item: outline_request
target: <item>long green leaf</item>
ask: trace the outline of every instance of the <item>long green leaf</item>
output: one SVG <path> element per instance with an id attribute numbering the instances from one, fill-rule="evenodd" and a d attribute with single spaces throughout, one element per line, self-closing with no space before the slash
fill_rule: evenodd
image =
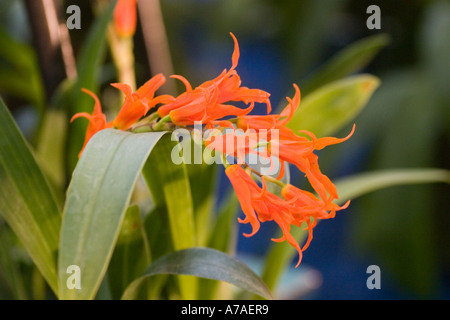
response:
<path id="1" fill-rule="evenodd" d="M 130 206 L 125 215 L 111 261 L 108 270 L 108 281 L 112 299 L 120 299 L 123 292 L 128 285 L 143 272 L 150 263 L 150 252 L 144 230 L 140 211 L 137 205 Z"/>
<path id="2" fill-rule="evenodd" d="M 193 205 L 189 182 L 185 166 L 174 164 L 171 160 L 171 155 L 173 150 L 179 150 L 179 146 L 176 142 L 172 141 L 170 135 L 163 137 L 161 143 L 156 147 L 156 151 L 149 156 L 148 161 L 143 169 L 143 173 L 155 202 L 157 205 L 162 204 L 167 207 L 174 249 L 179 250 L 194 246 L 196 244 L 193 213 Z"/>
<path id="3" fill-rule="evenodd" d="M 211 231 L 210 226 L 212 222 L 213 211 L 216 193 L 217 171 L 217 165 L 208 165 L 204 163 L 202 164 L 190 164 L 186 165 L 187 170 L 189 177 L 190 186 L 192 193 L 192 197 L 194 210 L 195 226 L 196 237 L 198 245 L 205 245 L 209 238 Z"/>
<path id="4" fill-rule="evenodd" d="M 22 243 L 30 256 L 54 292 L 57 293 L 56 259 L 61 219 L 60 212 L 47 182 L 36 161 L 3 101 L 0 98 L 0 212 Z"/>
<path id="5" fill-rule="evenodd" d="M 168 222 L 172 247 L 176 251 L 195 246 L 197 242 L 195 231 L 195 225 L 193 205 L 188 175 L 186 168 L 183 164 L 176 164 L 171 161 L 171 157 L 173 152 L 179 153 L 181 147 L 178 142 L 172 141 L 172 136 L 166 135 L 156 147 L 155 151 L 150 155 L 146 164 L 143 170 L 143 175 L 149 186 L 157 210 L 153 213 L 167 215 L 161 219 Z M 178 277 L 181 294 L 184 299 L 194 299 L 196 295 L 196 279 L 189 277 Z M 160 246 L 157 242 L 154 246 Z"/>
<path id="6" fill-rule="evenodd" d="M 121 224 L 130 200 L 137 179 L 150 153 L 165 132 L 134 134 L 127 132 L 110 129 L 100 131 L 94 136 L 87 145 L 77 166 L 67 192 L 67 198 L 63 213 L 58 270 L 60 299 L 90 299 L 94 298 L 108 266 L 120 229 Z M 67 273 L 68 267 L 73 265 L 77 266 L 80 272 L 81 288 L 77 289 L 66 285 L 68 279 L 71 275 Z"/>
<path id="7" fill-rule="evenodd" d="M 234 254 L 237 240 L 237 221 L 236 217 L 239 209 L 239 202 L 233 189 L 227 191 L 227 193 L 222 201 L 221 207 L 217 209 L 217 213 L 211 227 L 211 235 L 208 243 L 208 247 L 214 249 L 230 254 Z M 224 283 L 217 281 L 205 280 L 203 278 L 200 282 L 199 298 L 209 299 L 214 298 L 217 293 L 219 293 L 219 286 Z M 221 298 L 223 298 L 223 292 L 220 292 Z"/>
<path id="8" fill-rule="evenodd" d="M 127 289 L 121 299 L 132 299 L 141 282 L 154 275 L 163 274 L 190 275 L 210 279 L 225 281 L 238 287 L 242 288 L 267 299 L 272 299 L 272 295 L 262 280 L 250 268 L 240 261 L 233 257 L 222 252 L 208 248 L 191 248 L 171 253 L 157 260 L 145 271 L 144 275 L 133 282 Z"/>
<path id="9" fill-rule="evenodd" d="M 432 168 L 407 168 L 403 169 L 392 169 L 358 174 L 346 177 L 336 181 L 335 184 L 341 198 L 335 203 L 342 204 L 349 200 L 353 199 L 374 191 L 385 188 L 400 185 L 431 183 L 450 183 L 450 170 Z"/>
<path id="10" fill-rule="evenodd" d="M 386 170 L 368 173 L 359 174 L 340 179 L 334 183 L 341 198 L 335 202 L 341 204 L 374 191 L 389 187 L 401 185 L 428 183 L 450 183 L 450 170 L 427 168 L 418 168 L 416 169 L 404 169 Z M 285 266 L 289 264 L 296 253 L 295 249 L 286 243 L 281 243 L 273 246 L 266 258 L 268 262 L 266 265 L 262 278 L 271 290 L 274 290 L 283 270 L 285 270 Z M 294 228 L 291 233 L 297 241 L 302 242 L 308 233 L 300 228 Z M 269 263 L 275 259 L 276 263 Z"/>
<path id="11" fill-rule="evenodd" d="M 389 43 L 389 36 L 385 34 L 378 34 L 358 41 L 346 47 L 333 56 L 321 69 L 313 74 L 314 75 L 305 81 L 301 88 L 302 95 L 306 97 L 310 93 L 329 83 L 343 78 L 364 68 L 368 63 L 372 61 L 376 54 Z"/>
<path id="12" fill-rule="evenodd" d="M 306 97 L 301 103 L 299 107 L 287 126 L 295 131 L 302 130 L 308 130 L 320 137 L 334 133 L 346 125 L 355 118 L 363 108 L 379 84 L 379 79 L 371 75 L 357 75 L 333 82 L 315 91 Z"/>

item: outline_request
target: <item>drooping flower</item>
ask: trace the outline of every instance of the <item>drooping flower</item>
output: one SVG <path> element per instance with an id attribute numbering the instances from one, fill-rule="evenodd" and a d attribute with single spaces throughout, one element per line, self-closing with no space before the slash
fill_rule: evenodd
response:
<path id="1" fill-rule="evenodd" d="M 88 119 L 89 123 L 86 131 L 84 144 L 79 154 L 80 158 L 85 147 L 94 134 L 106 128 L 112 128 L 113 125 L 112 122 L 107 123 L 105 114 L 102 111 L 101 104 L 97 96 L 91 91 L 86 89 L 82 89 L 82 91 L 88 94 L 93 98 L 95 102 L 92 114 L 84 112 L 78 113 L 71 118 L 71 122 L 78 118 L 83 117 Z"/>
<path id="2" fill-rule="evenodd" d="M 157 74 L 141 86 L 137 91 L 133 93 L 129 85 L 120 83 L 113 83 L 112 86 L 122 91 L 125 95 L 125 100 L 118 114 L 113 123 L 114 127 L 118 129 L 124 130 L 128 129 L 151 109 L 160 103 L 169 103 L 175 99 L 169 95 L 162 95 L 155 97 L 155 93 L 165 82 L 165 77 L 161 74 Z"/>
<path id="3" fill-rule="evenodd" d="M 260 188 L 242 168 L 240 165 L 231 165 L 224 170 L 233 187 L 240 204 L 243 212 L 245 216 L 245 219 L 238 218 L 238 221 L 245 224 L 250 223 L 252 227 L 252 232 L 248 234 L 244 234 L 244 236 L 249 237 L 253 236 L 258 231 L 260 227 L 260 223 L 254 208 L 253 203 L 254 199 L 258 197 L 261 192 Z"/>
<path id="4" fill-rule="evenodd" d="M 278 242 L 286 241 L 296 249 L 299 255 L 297 266 L 299 265 L 302 259 L 302 252 L 307 249 L 312 239 L 312 231 L 315 226 L 318 219 L 328 219 L 334 217 L 336 211 L 348 208 L 349 202 L 340 207 L 333 203 L 329 202 L 325 202 L 311 193 L 304 191 L 289 184 L 282 189 L 282 199 L 268 191 L 264 176 L 262 178 L 262 187 L 260 187 L 240 165 L 232 165 L 227 167 L 225 171 L 234 189 L 245 217 L 244 219 L 237 218 L 239 222 L 245 224 L 250 223 L 252 230 L 250 234 L 245 233 L 244 236 L 251 237 L 259 231 L 261 222 L 274 221 L 280 228 L 283 234 L 281 238 L 271 240 Z M 292 225 L 300 227 L 305 223 L 310 234 L 302 249 L 290 232 Z"/>
<path id="5" fill-rule="evenodd" d="M 287 128 L 278 132 L 278 139 L 272 139 L 269 143 L 269 151 L 274 156 L 278 158 L 283 162 L 285 161 L 294 165 L 306 175 L 311 185 L 323 200 L 329 199 L 331 201 L 338 198 L 337 192 L 335 187 L 328 177 L 321 172 L 318 162 L 318 156 L 314 154 L 314 150 L 320 150 L 330 145 L 340 143 L 349 139 L 354 134 L 355 126 L 353 126 L 352 130 L 348 136 L 343 138 L 327 137 L 317 139 L 313 133 L 304 130 L 300 132 L 310 136 L 313 140 L 310 140 L 305 137 L 297 135 L 291 130 Z"/>
<path id="6" fill-rule="evenodd" d="M 114 13 L 114 21 L 117 32 L 121 37 L 130 37 L 134 35 L 136 29 L 137 19 L 137 10 L 136 6 L 137 4 L 137 0 L 119 0 L 116 5 Z"/>
<path id="7" fill-rule="evenodd" d="M 265 103 L 267 107 L 267 111 L 270 112 L 271 106 L 269 98 L 270 94 L 262 90 L 242 87 L 240 78 L 235 69 L 237 66 L 239 58 L 239 48 L 237 40 L 231 32 L 235 45 L 232 57 L 232 67 L 228 70 L 225 69 L 217 78 L 204 82 L 193 90 L 188 80 L 181 76 L 177 75 L 171 76 L 182 81 L 186 87 L 186 91 L 177 97 L 174 101 L 159 108 L 158 113 L 161 117 L 170 116 L 172 122 L 177 125 L 192 125 L 196 122 L 201 122 L 205 124 L 211 124 L 218 120 L 228 116 L 242 116 L 248 114 L 253 108 L 255 103 Z M 243 109 L 225 103 L 232 102 L 243 102 L 249 106 Z"/>
<path id="8" fill-rule="evenodd" d="M 295 225 L 299 226 L 303 223 L 307 223 L 307 228 L 309 232 L 307 241 L 302 248 L 302 252 L 307 249 L 313 237 L 313 229 L 316 225 L 318 219 L 327 219 L 334 218 L 337 210 L 338 211 L 346 209 L 349 205 L 351 201 L 347 201 L 343 206 L 339 206 L 333 202 L 329 201 L 326 202 L 318 198 L 310 192 L 302 190 L 288 183 L 281 191 L 282 197 L 294 207 L 291 211 L 293 219 Z"/>

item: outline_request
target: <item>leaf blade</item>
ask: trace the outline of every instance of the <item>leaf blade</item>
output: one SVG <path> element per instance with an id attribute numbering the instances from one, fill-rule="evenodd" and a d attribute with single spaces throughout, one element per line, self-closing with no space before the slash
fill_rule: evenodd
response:
<path id="1" fill-rule="evenodd" d="M 145 235 L 140 211 L 138 205 L 133 205 L 127 210 L 121 226 L 120 233 L 107 271 L 109 287 L 111 292 L 112 299 L 119 299 L 124 289 L 137 277 L 142 273 L 150 262 L 150 254 Z"/>
<path id="2" fill-rule="evenodd" d="M 353 199 L 377 190 L 399 185 L 433 183 L 450 183 L 450 170 L 432 168 L 407 168 L 403 169 L 391 169 L 353 175 L 336 181 L 335 184 L 341 198 L 335 202 L 342 204 L 349 200 Z"/>
<path id="3" fill-rule="evenodd" d="M 57 292 L 56 263 L 56 255 L 57 251 L 61 218 L 58 207 L 47 181 L 3 101 L 0 99 L 0 146 L 0 212 L 23 244 L 32 259 L 54 292 Z"/>
<path id="4" fill-rule="evenodd" d="M 62 224 L 58 272 L 60 285 L 59 299 L 93 299 L 99 287 L 108 265 L 120 230 L 120 226 L 139 175 L 151 151 L 165 132 L 136 134 L 112 129 L 105 129 L 96 134 L 89 142 L 74 172 L 73 177 L 68 189 Z M 66 271 L 69 265 L 77 265 L 81 272 L 81 290 L 71 290 L 64 284 L 67 277 Z"/>
<path id="5" fill-rule="evenodd" d="M 133 282 L 127 289 L 121 299 L 130 299 L 139 286 L 140 282 L 153 275 L 162 274 L 190 275 L 209 279 L 225 281 L 268 299 L 272 299 L 272 295 L 263 282 L 253 271 L 244 264 L 235 258 L 222 252 L 208 248 L 191 248 L 174 252 L 163 257 L 153 263 L 146 271 L 143 276 Z"/>
<path id="6" fill-rule="evenodd" d="M 150 155 L 146 164 L 143 170 L 143 174 L 152 195 L 156 207 L 155 214 L 167 215 L 161 218 L 168 224 L 171 243 L 174 251 L 180 250 L 195 246 L 198 240 L 196 236 L 194 212 L 194 205 L 191 193 L 190 183 L 187 168 L 183 163 L 177 164 L 170 160 L 173 153 L 177 154 L 181 151 L 181 147 L 173 136 L 166 135 L 161 143 L 156 146 L 157 150 Z M 181 294 L 184 299 L 194 299 L 197 295 L 197 282 L 195 278 L 182 276 L 177 278 Z"/>
<path id="7" fill-rule="evenodd" d="M 336 132 L 355 118 L 364 107 L 373 93 L 380 83 L 379 79 L 371 75 L 357 75 L 333 82 L 315 91 L 304 99 L 290 121 L 286 126 L 295 131 L 302 130 L 310 131 L 318 136 L 325 136 Z"/>

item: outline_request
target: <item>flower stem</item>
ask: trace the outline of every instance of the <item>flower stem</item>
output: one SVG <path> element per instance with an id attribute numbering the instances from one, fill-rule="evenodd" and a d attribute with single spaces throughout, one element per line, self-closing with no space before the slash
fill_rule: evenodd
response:
<path id="1" fill-rule="evenodd" d="M 279 180 L 270 176 L 261 176 L 261 178 L 267 180 L 265 181 L 271 182 L 276 184 L 282 188 L 283 188 L 287 185 L 286 184 Z"/>
<path id="2" fill-rule="evenodd" d="M 168 115 L 164 117 L 154 125 L 152 126 L 152 130 L 155 131 L 160 131 L 164 129 L 164 125 L 171 120 L 170 115 Z"/>

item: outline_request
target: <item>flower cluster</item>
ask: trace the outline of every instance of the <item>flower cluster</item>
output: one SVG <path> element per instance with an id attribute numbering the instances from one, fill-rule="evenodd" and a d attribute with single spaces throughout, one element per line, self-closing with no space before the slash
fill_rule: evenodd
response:
<path id="1" fill-rule="evenodd" d="M 97 96 L 86 88 L 82 91 L 93 97 L 95 101 L 93 112 L 90 114 L 84 112 L 75 114 L 70 121 L 72 121 L 80 117 L 84 117 L 88 119 L 89 123 L 86 134 L 83 148 L 78 156 L 80 156 L 91 137 L 99 131 L 108 128 L 113 128 L 121 130 L 127 130 L 145 115 L 147 114 L 150 109 L 161 103 L 168 103 L 174 100 L 173 96 L 167 95 L 154 96 L 156 92 L 165 82 L 165 77 L 161 74 L 157 74 L 145 83 L 135 92 L 132 91 L 129 85 L 120 83 L 113 83 L 112 86 L 122 91 L 125 95 L 125 99 L 121 108 L 118 114 L 112 122 L 106 122 L 106 115 L 102 112 L 102 108 L 99 100 Z"/>
<path id="2" fill-rule="evenodd" d="M 148 131 L 166 129 L 161 124 L 187 127 L 200 123 L 207 129 L 217 128 L 221 134 L 209 136 L 204 143 L 206 147 L 226 156 L 232 156 L 238 159 L 237 165 L 225 163 L 225 172 L 235 191 L 245 217 L 237 220 L 241 223 L 252 225 L 252 232 L 243 234 L 249 238 L 259 230 L 261 222 L 273 221 L 282 229 L 283 236 L 272 241 L 287 241 L 299 252 L 298 267 L 302 257 L 302 252 L 308 247 L 313 235 L 313 229 L 319 219 L 333 218 L 337 211 L 348 208 L 349 202 L 342 206 L 336 205 L 333 201 L 338 198 L 336 187 L 326 175 L 321 172 L 315 151 L 347 140 L 354 132 L 355 127 L 348 136 L 340 139 L 333 137 L 317 138 L 313 133 L 306 131 L 295 132 L 287 126 L 300 103 L 300 90 L 294 83 L 295 95 L 291 98 L 287 97 L 287 106 L 278 114 L 271 114 L 270 94 L 265 91 L 241 86 L 241 80 L 236 70 L 239 58 L 239 47 L 235 36 L 231 34 L 235 43 L 230 70 L 225 69 L 214 79 L 205 82 L 193 88 L 187 79 L 179 75 L 170 76 L 184 83 L 185 91 L 176 97 L 168 95 L 155 95 L 156 91 L 165 83 L 165 77 L 159 74 L 150 79 L 134 93 L 128 85 L 117 83 L 111 85 L 125 93 L 125 99 L 119 113 L 113 121 L 107 122 L 98 99 L 92 92 L 84 90 L 96 100 L 92 114 L 80 113 L 73 116 L 72 120 L 82 116 L 89 120 L 85 140 L 85 145 L 96 132 L 106 128 L 136 131 L 143 128 Z M 277 158 L 280 164 L 277 176 L 263 174 L 246 163 L 246 156 L 253 153 L 269 158 Z M 286 163 L 293 165 L 305 175 L 315 193 L 302 190 L 290 184 L 283 184 Z M 305 225 L 309 235 L 302 248 L 289 231 L 293 225 L 299 227 Z M 260 115 L 249 115 L 256 103 L 265 104 L 266 114 Z M 276 195 L 268 191 L 267 181 L 281 185 L 281 196 Z M 234 140 L 245 141 L 243 143 L 226 144 L 230 137 Z M 247 105 L 243 108 L 235 106 L 232 102 L 240 102 Z M 156 111 L 145 117 L 157 105 Z"/>
<path id="3" fill-rule="evenodd" d="M 239 117 L 234 121 L 238 129 L 245 130 L 243 135 L 238 135 L 234 132 L 212 137 L 207 146 L 238 158 L 238 164 L 228 166 L 225 171 L 236 193 L 245 217 L 240 223 L 250 223 L 253 232 L 243 235 L 249 237 L 255 234 L 260 228 L 260 222 L 273 221 L 277 223 L 283 232 L 283 237 L 272 241 L 288 241 L 299 253 L 298 267 L 301 261 L 302 252 L 308 247 L 313 235 L 312 231 L 319 219 L 333 218 L 336 212 L 348 207 L 349 201 L 342 206 L 338 206 L 332 201 L 338 198 L 336 187 L 326 175 L 321 172 L 318 162 L 318 157 L 313 151 L 322 149 L 327 146 L 340 143 L 350 138 L 354 131 L 355 125 L 347 137 L 341 139 L 333 137 L 317 138 L 313 133 L 306 131 L 300 131 L 298 135 L 286 126 L 300 103 L 300 89 L 294 84 L 295 94 L 292 99 L 287 98 L 288 104 L 280 114 L 256 115 L 247 115 Z M 267 157 L 274 156 L 279 160 L 281 165 L 277 178 L 262 175 L 243 162 L 244 156 L 255 151 L 259 144 L 258 132 L 264 132 L 264 139 L 268 142 L 262 156 Z M 280 181 L 285 173 L 285 162 L 292 164 L 303 173 L 318 196 L 310 192 L 302 190 L 290 184 L 284 184 Z M 299 227 L 305 223 L 309 232 L 306 244 L 301 248 L 289 231 L 292 224 Z M 274 181 L 282 187 L 281 198 L 267 191 L 266 180 Z M 247 143 L 227 144 L 230 135 Z M 258 185 L 252 178 L 252 174 L 261 178 L 262 186 Z"/>

